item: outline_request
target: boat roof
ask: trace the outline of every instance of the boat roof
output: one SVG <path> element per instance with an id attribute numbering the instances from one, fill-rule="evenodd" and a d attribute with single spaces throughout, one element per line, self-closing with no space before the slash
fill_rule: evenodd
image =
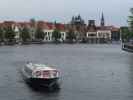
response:
<path id="1" fill-rule="evenodd" d="M 57 69 L 53 68 L 50 66 L 43 64 L 38 64 L 28 63 L 27 65 L 30 69 L 35 70 L 55 70 Z"/>

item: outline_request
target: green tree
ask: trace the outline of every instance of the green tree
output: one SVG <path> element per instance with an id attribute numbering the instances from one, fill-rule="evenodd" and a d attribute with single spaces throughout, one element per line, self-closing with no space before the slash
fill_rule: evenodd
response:
<path id="1" fill-rule="evenodd" d="M 37 28 L 35 35 L 35 38 L 39 40 L 43 40 L 45 36 L 45 35 L 42 29 L 41 28 Z"/>
<path id="2" fill-rule="evenodd" d="M 128 19 L 129 27 L 123 27 L 121 28 L 121 32 L 122 42 L 127 42 L 131 39 L 133 39 L 133 8 L 131 8 L 130 11 L 131 15 L 127 17 L 129 18 Z"/>
<path id="3" fill-rule="evenodd" d="M 129 25 L 132 31 L 133 31 L 133 8 L 131 8 L 130 11 L 131 14 L 128 19 Z"/>
<path id="4" fill-rule="evenodd" d="M 32 40 L 34 40 L 35 39 L 36 29 L 37 28 L 36 23 L 37 23 L 35 19 L 33 18 L 31 18 L 30 21 L 31 27 L 30 28 L 30 32 Z"/>
<path id="5" fill-rule="evenodd" d="M 0 27 L 0 41 L 3 41 L 4 39 L 4 31 L 2 27 Z"/>
<path id="6" fill-rule="evenodd" d="M 26 27 L 25 27 L 21 29 L 21 33 L 20 36 L 23 42 L 26 42 L 30 40 L 31 39 L 29 29 Z"/>
<path id="7" fill-rule="evenodd" d="M 133 8 L 131 8 L 130 11 L 131 14 L 128 19 L 129 25 L 129 29 L 128 36 L 129 40 L 131 38 L 133 38 Z"/>
<path id="8" fill-rule="evenodd" d="M 69 32 L 67 32 L 67 37 L 66 38 L 70 41 L 68 42 L 73 42 L 74 39 L 76 39 L 76 34 L 73 32 L 75 31 L 69 30 Z"/>
<path id="9" fill-rule="evenodd" d="M 58 42 L 61 37 L 61 34 L 59 30 L 55 29 L 52 33 L 52 37 L 55 42 Z"/>
<path id="10" fill-rule="evenodd" d="M 129 38 L 130 34 L 129 36 L 130 32 L 128 27 L 121 27 L 121 34 L 122 42 L 127 42 Z"/>
<path id="11" fill-rule="evenodd" d="M 30 22 L 34 28 L 36 25 L 36 21 L 33 17 L 32 19 L 31 17 Z"/>
<path id="12" fill-rule="evenodd" d="M 5 35 L 5 39 L 9 42 L 13 42 L 14 41 L 15 33 L 14 29 L 10 26 L 8 26 L 4 28 Z"/>

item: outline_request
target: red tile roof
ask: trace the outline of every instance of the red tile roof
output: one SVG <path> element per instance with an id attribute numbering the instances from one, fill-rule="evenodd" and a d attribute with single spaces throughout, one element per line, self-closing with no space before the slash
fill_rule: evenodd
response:
<path id="1" fill-rule="evenodd" d="M 70 28 L 66 28 L 66 24 L 59 23 L 55 23 L 43 21 L 37 21 L 37 25 L 36 23 L 37 27 L 39 27 L 43 29 L 54 30 L 55 28 L 61 31 L 65 31 L 65 30 Z M 6 27 L 4 26 L 11 26 L 14 25 L 12 26 L 25 27 L 29 27 L 27 28 L 33 27 L 33 23 L 29 21 L 30 22 L 21 22 L 9 21 L 5 21 L 2 23 L 0 23 L 0 28 L 2 26 Z M 85 29 L 83 30 L 88 31 L 94 31 L 92 32 L 99 30 L 105 30 L 116 31 L 114 32 L 119 31 L 119 28 L 118 28 L 114 26 L 97 26 L 97 27 L 93 29 L 85 27 Z"/>
<path id="2" fill-rule="evenodd" d="M 9 27 L 16 24 L 16 22 L 12 21 L 4 21 L 3 24 L 4 27 Z"/>
<path id="3" fill-rule="evenodd" d="M 55 25 L 55 26 L 58 30 L 63 31 L 65 30 L 65 25 L 60 23 L 56 24 Z"/>
<path id="4" fill-rule="evenodd" d="M 38 21 L 37 23 L 37 27 L 43 29 L 44 25 L 44 22 L 42 21 Z"/>
<path id="5" fill-rule="evenodd" d="M 48 28 L 52 30 L 53 29 L 55 29 L 55 25 L 52 23 L 48 22 L 45 24 L 49 27 Z"/>
<path id="6" fill-rule="evenodd" d="M 46 29 L 54 30 L 56 28 L 59 30 L 64 31 L 65 29 L 65 25 L 60 23 L 55 24 L 50 22 L 38 21 L 38 22 L 37 26 L 41 28 Z"/>

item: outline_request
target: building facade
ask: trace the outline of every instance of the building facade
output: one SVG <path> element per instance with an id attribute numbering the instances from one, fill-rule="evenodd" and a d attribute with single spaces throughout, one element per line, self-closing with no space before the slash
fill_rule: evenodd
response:
<path id="1" fill-rule="evenodd" d="M 78 42 L 96 43 L 109 43 L 111 41 L 119 41 L 120 39 L 120 29 L 116 27 L 112 26 L 106 26 L 104 16 L 102 12 L 102 14 L 100 23 L 99 27 L 97 24 L 96 26 L 95 20 L 88 20 L 88 24 L 87 25 L 83 19 L 82 19 L 80 15 L 76 16 L 73 16 L 71 20 L 68 24 L 56 23 L 49 22 L 43 21 L 36 21 L 32 20 L 28 22 L 19 22 L 9 21 L 5 21 L 2 23 L 0 23 L 0 28 L 1 26 L 4 30 L 5 27 L 10 27 L 14 30 L 15 34 L 14 38 L 17 42 L 22 40 L 20 35 L 21 31 L 24 27 L 28 28 L 30 35 L 31 41 L 34 41 L 36 39 L 35 34 L 38 28 L 42 30 L 44 34 L 44 38 L 43 41 L 46 42 L 52 42 L 53 40 L 52 36 L 53 32 L 55 29 L 59 30 L 60 34 L 61 34 L 61 38 L 59 39 L 61 42 L 65 42 L 67 39 L 68 32 L 71 30 L 76 36 L 75 41 Z"/>
<path id="2" fill-rule="evenodd" d="M 107 26 L 105 25 L 105 21 L 103 13 L 102 12 L 101 23 L 100 21 L 100 26 L 96 26 L 95 24 L 95 20 L 89 20 L 88 23 L 86 35 L 87 41 L 89 43 L 109 43 L 113 40 L 118 41 L 120 40 L 120 33 L 119 28 L 117 28 L 113 26 Z"/>

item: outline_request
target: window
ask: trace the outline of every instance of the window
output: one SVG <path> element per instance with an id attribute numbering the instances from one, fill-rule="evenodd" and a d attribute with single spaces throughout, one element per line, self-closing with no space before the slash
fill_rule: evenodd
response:
<path id="1" fill-rule="evenodd" d="M 96 36 L 96 34 L 88 34 L 88 36 Z"/>

